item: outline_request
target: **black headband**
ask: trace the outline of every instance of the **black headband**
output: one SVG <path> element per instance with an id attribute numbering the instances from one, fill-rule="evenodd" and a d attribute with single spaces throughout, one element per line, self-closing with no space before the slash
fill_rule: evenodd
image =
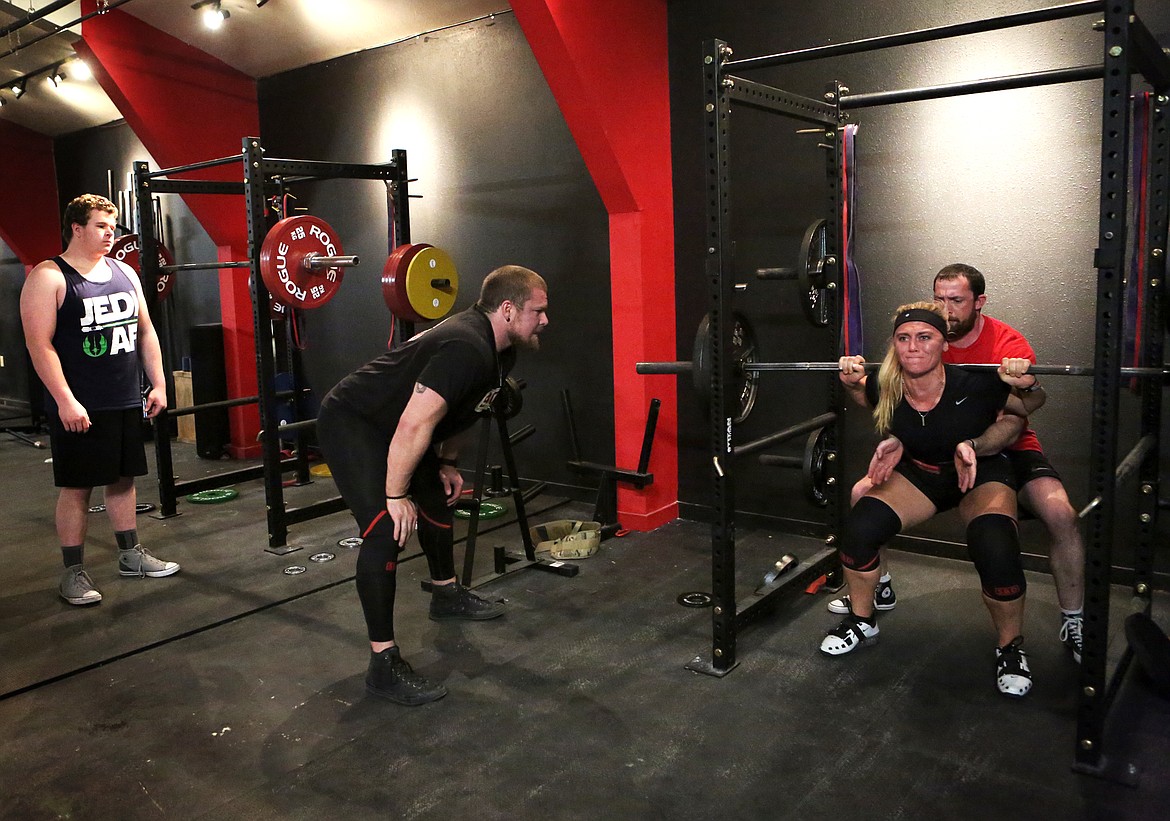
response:
<path id="1" fill-rule="evenodd" d="M 894 322 L 895 332 L 899 326 L 907 322 L 917 321 L 926 323 L 940 331 L 945 339 L 947 332 L 947 322 L 937 313 L 930 310 L 918 308 L 912 308 L 896 315 Z"/>

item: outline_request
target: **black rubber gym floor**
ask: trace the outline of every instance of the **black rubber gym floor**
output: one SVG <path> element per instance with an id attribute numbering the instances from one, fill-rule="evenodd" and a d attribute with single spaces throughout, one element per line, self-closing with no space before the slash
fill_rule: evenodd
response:
<path id="1" fill-rule="evenodd" d="M 143 544 L 184 567 L 175 577 L 142 580 L 117 577 L 113 539 L 103 515 L 92 522 L 86 561 L 105 601 L 91 609 L 69 606 L 56 596 L 60 559 L 53 531 L 54 492 L 46 452 L 0 436 L 4 584 L 0 602 L 0 813 L 4 819 L 530 819 L 918 819 L 1163 819 L 1170 800 L 1170 703 L 1156 698 L 1136 670 L 1127 675 L 1110 722 L 1109 759 L 1136 765 L 1140 780 L 1135 788 L 1072 772 L 1077 668 L 1056 638 L 1058 612 L 1050 577 L 1031 573 L 1026 645 L 1037 684 L 1028 698 L 1014 702 L 995 692 L 992 634 L 968 563 L 894 552 L 899 605 L 882 618 L 880 644 L 843 658 L 825 658 L 816 649 L 822 633 L 839 619 L 825 611 L 826 594 L 799 594 L 738 638 L 739 666 L 722 680 L 692 673 L 683 664 L 710 651 L 710 610 L 679 607 L 680 592 L 709 589 L 709 528 L 678 520 L 655 531 L 607 540 L 574 579 L 523 569 L 480 590 L 509 601 L 510 612 L 498 621 L 466 624 L 428 621 L 422 558 L 401 565 L 397 624 L 404 655 L 420 672 L 447 684 L 447 699 L 410 709 L 364 695 L 365 632 L 351 581 L 356 552 L 336 545 L 354 529 L 346 513 L 293 527 L 289 541 L 305 548 L 282 557 L 268 553 L 260 483 L 240 484 L 240 498 L 222 505 L 181 505 L 182 516 L 165 521 L 139 516 Z M 736 561 L 745 596 L 780 554 L 812 555 L 821 545 L 810 539 L 742 529 Z M 538 497 L 532 521 L 588 516 L 590 505 Z M 519 545 L 518 530 L 506 524 L 480 541 L 485 564 L 493 544 Z M 1128 604 L 1120 586 L 1115 596 L 1116 653 Z M 225 467 L 188 458 L 181 462 L 185 478 Z M 152 478 L 139 484 L 140 502 L 158 502 Z M 1166 627 L 1170 598 L 1160 594 L 1153 615 Z M 291 493 L 332 494 L 326 479 Z M 332 562 L 307 561 L 319 550 L 337 554 Z"/>

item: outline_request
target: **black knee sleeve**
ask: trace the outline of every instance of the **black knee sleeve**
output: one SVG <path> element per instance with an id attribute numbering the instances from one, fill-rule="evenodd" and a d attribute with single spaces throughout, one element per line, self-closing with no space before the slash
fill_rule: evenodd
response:
<path id="1" fill-rule="evenodd" d="M 874 497 L 865 496 L 850 510 L 845 520 L 839 553 L 842 564 L 848 569 L 864 572 L 875 569 L 879 563 L 879 548 L 900 532 L 902 524 L 897 514 L 884 502 Z"/>
<path id="2" fill-rule="evenodd" d="M 389 529 L 377 526 L 380 522 L 375 522 L 375 526 L 368 531 L 361 546 L 356 565 L 355 581 L 359 598 L 367 626 L 368 638 L 372 641 L 394 641 L 393 609 L 396 592 L 396 570 L 399 547 L 392 535 L 392 521 Z"/>
<path id="3" fill-rule="evenodd" d="M 1011 517 L 1001 514 L 984 514 L 973 519 L 967 526 L 968 551 L 980 577 L 983 592 L 990 598 L 999 601 L 1013 601 L 1023 596 L 1026 591 L 1026 580 L 1024 576 L 1020 554 L 1017 524 Z"/>

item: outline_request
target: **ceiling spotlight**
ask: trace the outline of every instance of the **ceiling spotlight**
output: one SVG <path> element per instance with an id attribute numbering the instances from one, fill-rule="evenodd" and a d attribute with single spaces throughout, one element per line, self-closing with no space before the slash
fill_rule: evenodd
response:
<path id="1" fill-rule="evenodd" d="M 92 72 L 87 63 L 80 59 L 76 59 L 69 63 L 71 70 L 71 74 L 75 80 L 82 81 L 92 79 Z"/>
<path id="2" fill-rule="evenodd" d="M 51 73 L 48 78 L 54 88 L 59 88 L 65 79 L 65 76 L 59 68 Z"/>
<path id="3" fill-rule="evenodd" d="M 202 8 L 202 17 L 205 27 L 211 30 L 218 30 L 230 16 L 229 12 L 221 8 L 220 0 L 212 0 L 211 2 L 196 4 L 196 8 Z"/>
<path id="4" fill-rule="evenodd" d="M 0 107 L 7 105 L 7 101 L 2 97 L 0 97 Z"/>
<path id="5" fill-rule="evenodd" d="M 19 99 L 26 91 L 26 80 L 22 80 L 10 86 L 10 90 L 15 98 Z"/>

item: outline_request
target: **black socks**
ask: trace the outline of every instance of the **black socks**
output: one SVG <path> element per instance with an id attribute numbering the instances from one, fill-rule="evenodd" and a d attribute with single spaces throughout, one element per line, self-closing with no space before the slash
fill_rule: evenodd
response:
<path id="1" fill-rule="evenodd" d="M 83 564 L 83 557 L 84 545 L 75 545 L 73 546 L 62 546 L 61 548 L 64 566 L 67 568 Z"/>
<path id="2" fill-rule="evenodd" d="M 124 531 L 116 531 L 115 534 L 118 546 L 120 550 L 129 550 L 134 548 L 138 543 L 137 530 L 135 529 Z"/>

